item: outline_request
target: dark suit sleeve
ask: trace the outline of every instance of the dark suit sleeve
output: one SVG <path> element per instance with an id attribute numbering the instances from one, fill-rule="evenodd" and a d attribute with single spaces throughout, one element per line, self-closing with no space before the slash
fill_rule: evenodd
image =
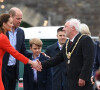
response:
<path id="1" fill-rule="evenodd" d="M 63 61 L 64 61 L 63 54 L 63 49 L 54 57 L 52 57 L 49 59 L 41 62 L 43 68 L 49 68 L 55 66 L 59 64 Z"/>
<path id="2" fill-rule="evenodd" d="M 47 81 L 46 86 L 46 90 L 52 90 L 52 77 L 51 68 L 47 69 Z"/>
<path id="3" fill-rule="evenodd" d="M 47 47 L 45 52 L 48 56 L 49 54 L 50 49 Z"/>
<path id="4" fill-rule="evenodd" d="M 52 45 L 51 47 L 51 45 L 47 47 L 45 52 L 47 56 L 48 55 L 50 57 L 51 57 L 55 56 L 55 52 L 57 51 L 54 51 L 54 47 L 56 46 Z"/>
<path id="5" fill-rule="evenodd" d="M 20 53 L 21 53 L 25 56 L 29 58 L 32 54 L 27 51 L 25 45 L 25 36 L 24 31 L 22 32 L 23 34 L 22 33 L 23 37 L 21 48 Z"/>
<path id="6" fill-rule="evenodd" d="M 99 69 L 99 65 L 98 58 L 98 47 L 99 49 L 98 45 L 99 47 L 98 43 L 100 42 L 95 42 L 95 56 L 94 60 L 93 67 L 92 75 L 94 76 L 97 69 Z"/>
<path id="7" fill-rule="evenodd" d="M 25 65 L 24 66 L 24 71 L 23 80 L 24 90 L 28 90 L 29 88 L 29 83 L 28 76 L 29 78 L 28 73 L 28 66 L 27 68 L 28 65 L 29 64 Z"/>
<path id="8" fill-rule="evenodd" d="M 94 44 L 91 38 L 87 36 L 83 39 L 82 46 L 82 50 L 83 60 L 83 64 L 80 75 L 79 74 L 79 78 L 80 78 L 87 81 L 88 80 L 90 80 L 90 75 L 91 77 L 93 63 L 94 57 Z"/>

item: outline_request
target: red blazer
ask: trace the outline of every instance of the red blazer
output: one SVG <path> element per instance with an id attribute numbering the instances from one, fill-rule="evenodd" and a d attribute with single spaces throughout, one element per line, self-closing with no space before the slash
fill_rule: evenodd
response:
<path id="1" fill-rule="evenodd" d="M 4 90 L 4 85 L 3 87 L 1 72 L 2 74 L 2 63 L 3 57 L 6 51 L 7 52 L 9 53 L 17 59 L 24 63 L 25 64 L 27 64 L 29 60 L 29 59 L 24 56 L 14 49 L 11 45 L 9 40 L 6 35 L 5 36 L 2 32 L 0 35 L 0 90 Z"/>

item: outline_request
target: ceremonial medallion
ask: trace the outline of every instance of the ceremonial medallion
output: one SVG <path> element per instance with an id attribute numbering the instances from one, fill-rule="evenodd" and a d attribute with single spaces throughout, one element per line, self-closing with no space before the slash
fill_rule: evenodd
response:
<path id="1" fill-rule="evenodd" d="M 70 64 L 70 60 L 68 60 L 67 64 Z"/>
<path id="2" fill-rule="evenodd" d="M 71 53 L 69 51 L 67 54 L 67 58 L 70 59 L 71 57 Z"/>
<path id="3" fill-rule="evenodd" d="M 70 60 L 73 53 L 79 41 L 84 34 L 80 36 L 72 49 L 73 50 L 69 52 L 67 51 L 69 40 L 67 41 L 66 46 L 66 55 L 68 59 L 67 65 L 68 64 L 70 64 L 71 60 Z"/>

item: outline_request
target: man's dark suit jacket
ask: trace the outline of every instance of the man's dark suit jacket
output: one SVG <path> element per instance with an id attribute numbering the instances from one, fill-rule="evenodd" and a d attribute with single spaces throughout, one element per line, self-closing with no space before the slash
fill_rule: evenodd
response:
<path id="1" fill-rule="evenodd" d="M 98 70 L 100 66 L 100 42 L 98 41 L 97 41 L 93 44 L 95 44 L 95 55 L 93 67 L 93 72 L 92 73 L 94 77 L 96 70 Z"/>
<path id="2" fill-rule="evenodd" d="M 38 90 L 52 90 L 52 80 L 51 69 L 45 69 L 40 72 L 37 71 L 37 78 Z M 23 78 L 24 86 L 24 90 L 36 90 L 34 84 L 34 79 L 33 81 L 34 75 L 33 70 L 29 64 L 25 64 L 27 65 L 24 65 L 24 74 Z M 39 61 L 43 61 L 48 59 L 48 58 L 41 54 L 40 55 Z M 30 58 L 32 61 L 32 56 Z"/>
<path id="3" fill-rule="evenodd" d="M 52 68 L 52 74 L 53 78 L 52 76 L 53 80 L 52 83 L 53 81 L 53 90 L 62 90 L 62 84 L 63 86 L 63 90 L 68 90 L 67 81 L 67 77 L 66 64 L 67 63 L 63 62 L 62 63 Z M 60 51 L 58 44 L 58 42 L 55 43 L 47 47 L 46 52 L 45 52 L 48 56 L 52 57 L 57 55 Z"/>
<path id="4" fill-rule="evenodd" d="M 25 46 L 25 41 L 24 43 L 25 39 L 24 32 L 21 28 L 18 28 L 17 31 L 17 35 L 16 39 L 17 37 L 16 49 L 17 51 L 28 57 L 31 55 L 31 54 L 27 52 Z M 6 53 L 3 58 L 2 71 L 2 77 L 6 72 L 6 70 L 9 58 L 9 53 Z M 16 79 L 18 79 L 19 71 L 19 62 L 20 61 L 16 60 Z M 9 34 L 7 31 L 7 36 L 9 39 Z"/>
<path id="5" fill-rule="evenodd" d="M 93 90 L 93 85 L 92 85 L 90 80 L 92 69 L 93 62 L 94 58 L 94 44 L 92 40 L 89 36 L 84 35 L 80 40 L 75 49 L 70 60 L 71 60 L 70 64 L 65 63 L 67 64 L 67 76 L 69 84 L 68 83 L 70 90 Z M 42 67 L 44 68 L 48 68 L 52 66 L 54 66 L 67 59 L 66 54 L 66 50 L 65 46 L 67 45 L 64 45 L 63 48 L 57 56 L 49 59 L 49 60 L 42 62 Z M 75 38 L 71 46 L 69 42 L 68 48 L 68 52 L 72 50 L 73 47 L 77 41 L 81 34 L 79 33 Z M 78 85 L 78 81 L 80 77 L 81 79 L 85 80 L 85 86 L 83 87 L 79 87 Z"/>

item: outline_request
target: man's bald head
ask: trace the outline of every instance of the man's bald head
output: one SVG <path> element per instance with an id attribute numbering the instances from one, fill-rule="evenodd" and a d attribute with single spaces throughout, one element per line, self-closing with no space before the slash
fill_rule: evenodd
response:
<path id="1" fill-rule="evenodd" d="M 20 26 L 22 20 L 22 16 L 23 16 L 22 12 L 19 8 L 15 7 L 12 7 L 9 11 L 9 13 L 13 20 L 13 24 L 14 26 L 12 27 L 16 28 Z"/>
<path id="2" fill-rule="evenodd" d="M 17 13 L 23 14 L 22 13 L 22 12 L 19 8 L 15 7 L 14 7 L 10 9 L 9 12 L 10 16 L 14 17 Z"/>

